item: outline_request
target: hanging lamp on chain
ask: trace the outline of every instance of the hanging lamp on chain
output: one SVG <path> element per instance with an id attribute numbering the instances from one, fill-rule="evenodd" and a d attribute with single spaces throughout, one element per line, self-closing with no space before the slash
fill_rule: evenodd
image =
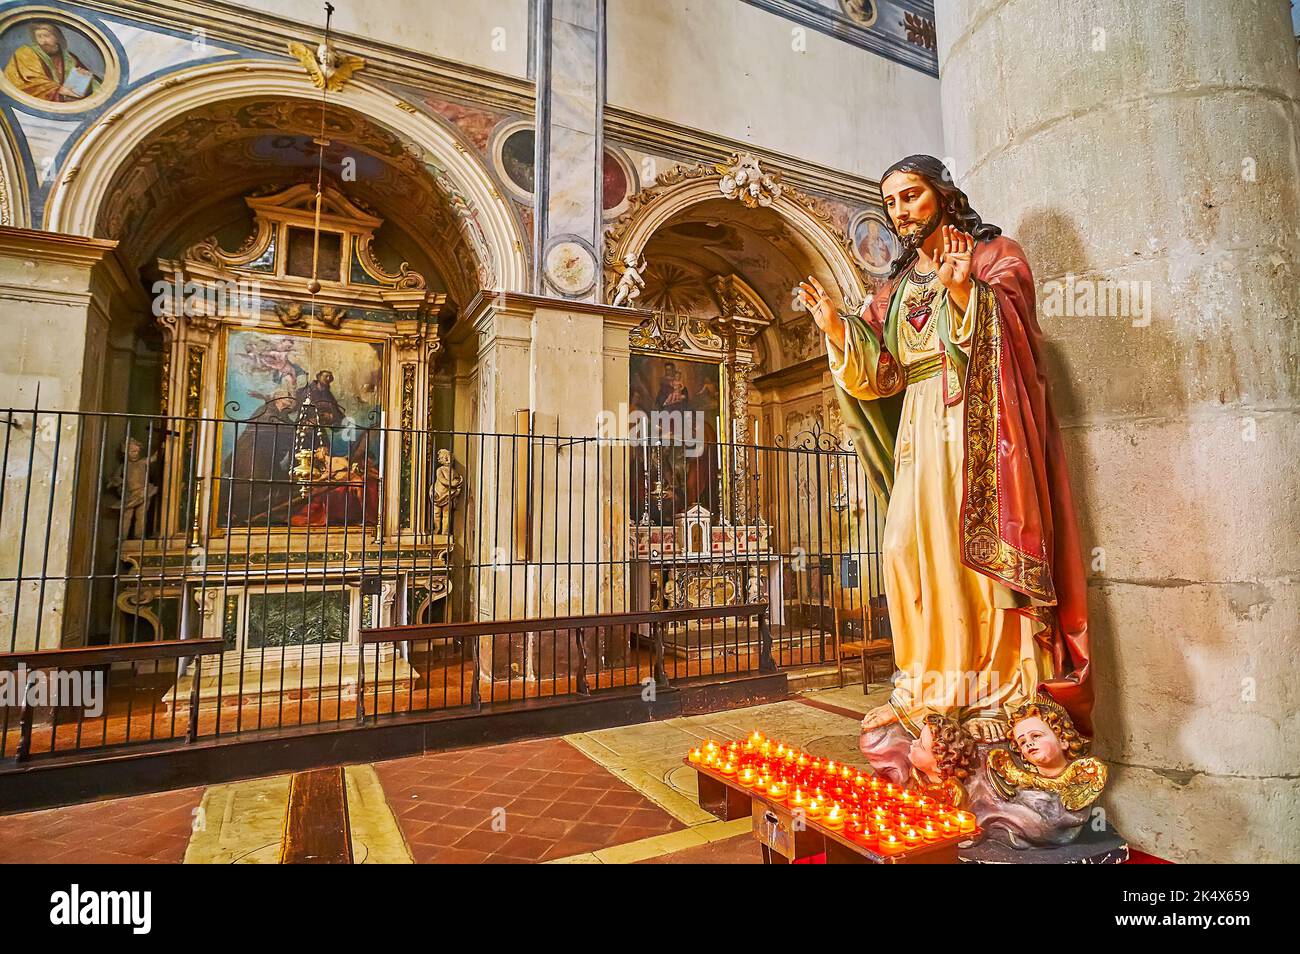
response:
<path id="1" fill-rule="evenodd" d="M 328 440 L 328 436 L 321 431 L 319 409 L 313 403 L 309 393 L 304 395 L 298 410 L 295 425 L 292 476 L 300 497 L 306 499 L 314 473 L 314 458 L 322 440 Z M 328 81 L 321 86 L 321 102 L 318 135 L 313 141 L 318 151 L 318 157 L 314 209 L 311 277 L 306 288 L 311 296 L 310 315 L 314 319 L 317 314 L 317 297 L 322 287 L 319 277 L 319 259 L 320 233 L 323 197 L 323 173 L 326 147 L 331 143 L 325 136 L 329 85 Z M 325 28 L 319 56 L 324 60 L 331 49 L 330 30 L 334 6 L 327 2 L 325 6 Z M 309 353 L 314 339 L 314 326 L 309 326 Z"/>

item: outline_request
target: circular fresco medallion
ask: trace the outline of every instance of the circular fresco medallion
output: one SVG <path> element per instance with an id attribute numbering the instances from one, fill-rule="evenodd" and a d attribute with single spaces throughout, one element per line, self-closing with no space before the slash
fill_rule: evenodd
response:
<path id="1" fill-rule="evenodd" d="M 589 292 L 595 285 L 597 272 L 595 255 L 587 246 L 575 237 L 562 237 L 556 239 L 544 255 L 544 274 L 551 285 L 558 291 L 567 296 L 578 296 Z"/>
<path id="2" fill-rule="evenodd" d="M 103 34 L 89 22 L 50 7 L 23 7 L 0 18 L 0 89 L 17 102 L 46 112 L 77 113 L 99 106 L 112 94 L 118 82 L 119 68 L 111 46 Z"/>
<path id="3" fill-rule="evenodd" d="M 874 210 L 868 210 L 857 214 L 850 227 L 849 234 L 854 254 L 861 265 L 874 277 L 882 277 L 888 274 L 891 264 L 901 250 L 898 239 L 889 228 L 883 214 Z"/>

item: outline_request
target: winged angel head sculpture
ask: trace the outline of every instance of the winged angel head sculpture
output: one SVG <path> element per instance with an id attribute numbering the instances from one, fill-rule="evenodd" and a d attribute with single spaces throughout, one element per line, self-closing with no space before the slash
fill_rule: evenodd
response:
<path id="1" fill-rule="evenodd" d="M 340 91 L 353 74 L 365 66 L 364 58 L 338 52 L 331 43 L 323 42 L 313 51 L 309 46 L 292 40 L 288 45 L 289 51 L 307 71 L 315 87 L 332 92 Z"/>

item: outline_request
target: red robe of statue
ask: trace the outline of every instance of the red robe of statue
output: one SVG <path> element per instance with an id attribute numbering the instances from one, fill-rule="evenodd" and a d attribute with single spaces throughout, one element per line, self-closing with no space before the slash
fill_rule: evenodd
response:
<path id="1" fill-rule="evenodd" d="M 1065 707 L 1082 733 L 1092 733 L 1085 579 L 1073 503 L 1058 426 L 1048 397 L 1031 270 L 1019 244 L 1002 236 L 976 243 L 971 267 L 979 300 L 975 327 L 967 351 L 946 341 L 942 372 L 949 406 L 964 398 L 964 454 L 960 532 L 962 563 L 1028 598 L 1015 610 L 1036 620 L 1035 637 L 1052 658 L 1054 673 L 1040 688 Z M 858 400 L 838 391 L 858 451 L 878 492 L 887 499 L 891 487 L 898 401 Z M 904 385 L 897 356 L 897 314 L 891 303 L 898 282 L 892 281 L 879 290 L 863 311 L 862 321 L 871 332 L 856 344 L 859 354 L 875 352 L 874 387 L 882 399 L 901 393 Z"/>

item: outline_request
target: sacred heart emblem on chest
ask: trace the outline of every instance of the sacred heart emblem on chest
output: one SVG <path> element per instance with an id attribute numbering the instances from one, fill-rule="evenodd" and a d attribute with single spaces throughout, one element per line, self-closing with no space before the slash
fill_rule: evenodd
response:
<path id="1" fill-rule="evenodd" d="M 924 328 L 932 313 L 932 303 L 937 293 L 937 289 L 930 288 L 910 293 L 904 301 L 905 318 L 918 333 Z"/>

